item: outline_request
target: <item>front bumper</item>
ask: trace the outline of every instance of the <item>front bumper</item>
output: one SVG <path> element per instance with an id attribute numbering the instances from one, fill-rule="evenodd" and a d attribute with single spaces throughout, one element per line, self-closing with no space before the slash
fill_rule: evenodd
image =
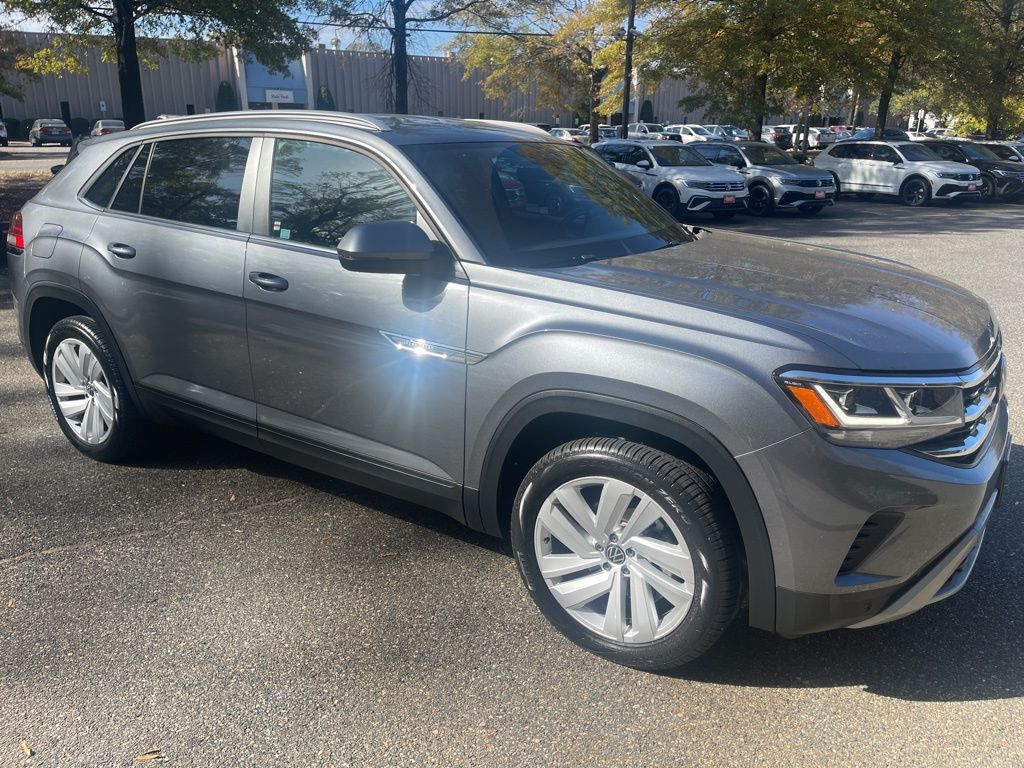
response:
<path id="1" fill-rule="evenodd" d="M 953 594 L 964 585 L 974 565 L 991 512 L 1000 505 L 1009 454 L 1008 418 L 1005 401 L 1000 404 L 991 434 L 971 465 L 949 463 L 908 451 L 841 447 L 828 443 L 814 432 L 807 432 L 738 459 L 760 503 L 771 543 L 776 576 L 776 630 L 783 635 L 800 635 L 842 627 L 866 627 L 900 618 Z M 891 524 L 878 527 L 874 538 L 864 535 L 871 521 L 888 518 Z"/>
<path id="2" fill-rule="evenodd" d="M 725 203 L 726 194 L 715 194 L 714 196 L 703 193 L 694 194 L 685 202 L 685 211 L 692 212 L 731 211 L 740 212 L 745 211 L 747 204 L 748 195 L 745 191 L 726 193 L 734 198 L 734 203 Z"/>
<path id="3" fill-rule="evenodd" d="M 981 198 L 981 181 L 967 183 L 957 181 L 941 180 L 940 185 L 934 192 L 934 197 L 943 199 L 964 198 Z M 973 185 L 975 189 L 969 189 Z"/>
<path id="4" fill-rule="evenodd" d="M 810 188 L 797 190 L 789 187 L 777 191 L 776 206 L 782 208 L 798 208 L 806 205 L 813 206 L 833 206 L 836 195 L 835 188 L 826 189 L 824 198 L 816 198 L 816 191 L 823 191 Z"/>

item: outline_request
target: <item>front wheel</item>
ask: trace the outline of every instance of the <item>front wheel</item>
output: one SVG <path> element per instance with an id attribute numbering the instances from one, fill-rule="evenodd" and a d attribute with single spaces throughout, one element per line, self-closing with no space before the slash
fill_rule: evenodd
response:
<path id="1" fill-rule="evenodd" d="M 765 216 L 769 215 L 774 211 L 775 205 L 774 197 L 770 189 L 766 186 L 762 184 L 756 184 L 750 187 L 747 211 L 753 216 Z"/>
<path id="2" fill-rule="evenodd" d="M 656 190 L 653 196 L 654 201 L 673 217 L 677 217 L 680 204 L 679 196 L 674 188 L 667 186 L 663 186 Z"/>
<path id="3" fill-rule="evenodd" d="M 615 663 L 651 671 L 678 668 L 710 648 L 733 619 L 740 603 L 742 566 L 736 522 L 717 483 L 698 468 L 656 449 L 617 438 L 587 438 L 564 444 L 543 456 L 524 478 L 515 502 L 511 539 L 522 578 L 538 607 L 560 632 L 579 645 Z"/>
<path id="4" fill-rule="evenodd" d="M 86 316 L 74 316 L 57 321 L 47 337 L 44 354 L 44 376 L 51 407 L 65 436 L 82 453 L 100 461 L 118 461 L 134 453 L 143 422 L 128 392 L 126 380 L 119 368 L 113 353 L 111 343 L 94 320 Z"/>
<path id="5" fill-rule="evenodd" d="M 991 176 L 983 175 L 982 178 L 980 190 L 982 200 L 986 202 L 992 202 L 996 199 L 997 193 L 995 181 Z"/>
<path id="6" fill-rule="evenodd" d="M 900 193 L 900 199 L 906 205 L 913 207 L 919 207 L 925 205 L 931 197 L 931 191 L 927 182 L 919 178 L 912 178 L 905 182 L 901 188 Z"/>

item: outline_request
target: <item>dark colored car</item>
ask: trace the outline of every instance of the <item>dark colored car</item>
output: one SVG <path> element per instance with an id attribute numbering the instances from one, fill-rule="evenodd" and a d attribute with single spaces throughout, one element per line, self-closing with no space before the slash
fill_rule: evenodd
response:
<path id="1" fill-rule="evenodd" d="M 988 200 L 999 198 L 1014 198 L 1020 196 L 1024 190 L 1024 170 L 1019 163 L 1003 159 L 989 147 L 966 139 L 940 139 L 920 142 L 943 159 L 971 165 L 981 171 L 982 176 L 980 189 L 983 199 Z"/>
<path id="2" fill-rule="evenodd" d="M 65 146 L 71 146 L 73 138 L 71 129 L 60 119 L 41 119 L 33 122 L 28 135 L 28 139 L 31 145 L 37 147 L 47 144 L 59 144 Z"/>
<path id="3" fill-rule="evenodd" d="M 134 461 L 154 422 L 183 421 L 301 465 L 411 500 L 509 542 L 526 589 L 544 615 L 571 640 L 616 663 L 654 670 L 678 667 L 710 647 L 740 612 L 752 626 L 789 635 L 890 622 L 951 596 L 964 586 L 979 555 L 987 524 L 1000 502 L 1010 448 L 1001 331 L 986 302 L 958 286 L 889 260 L 679 223 L 587 150 L 525 126 L 427 117 L 282 110 L 206 115 L 158 121 L 81 143 L 79 155 L 13 217 L 7 240 L 13 309 L 21 343 L 42 381 L 60 430 L 79 453 L 100 461 Z M 670 141 L 631 142 L 696 162 L 697 194 L 744 181 Z M 420 608 L 424 615 L 465 608 L 440 588 Z M 412 555 L 446 566 L 426 536 Z M 351 536 L 366 536 L 368 513 L 349 525 Z M 484 578 L 461 562 L 452 578 Z M 950 634 L 959 631 L 953 610 L 944 613 Z"/>

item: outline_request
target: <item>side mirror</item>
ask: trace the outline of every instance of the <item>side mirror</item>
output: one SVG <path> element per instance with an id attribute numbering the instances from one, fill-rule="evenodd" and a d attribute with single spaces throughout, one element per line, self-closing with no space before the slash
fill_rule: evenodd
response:
<path id="1" fill-rule="evenodd" d="M 340 240 L 337 249 L 341 265 L 349 271 L 400 274 L 419 273 L 435 254 L 435 245 L 421 228 L 409 221 L 381 221 L 359 224 L 351 228 Z"/>
<path id="2" fill-rule="evenodd" d="M 635 167 L 642 169 L 649 169 L 653 166 L 650 161 L 645 159 L 641 159 L 635 163 Z"/>
<path id="3" fill-rule="evenodd" d="M 50 169 L 53 176 L 57 174 L 66 166 L 63 164 L 58 164 L 50 167 Z"/>

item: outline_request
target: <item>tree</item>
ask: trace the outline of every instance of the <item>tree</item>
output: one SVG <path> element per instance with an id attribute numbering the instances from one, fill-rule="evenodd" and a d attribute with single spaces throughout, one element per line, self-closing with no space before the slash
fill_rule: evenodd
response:
<path id="1" fill-rule="evenodd" d="M 140 60 L 165 53 L 167 48 L 177 54 L 194 59 L 212 56 L 218 45 L 236 45 L 272 70 L 285 71 L 286 62 L 299 56 L 310 40 L 309 32 L 296 18 L 321 11 L 320 0 L 253 0 L 243 3 L 233 0 L 100 0 L 7 0 L 8 7 L 46 25 L 50 31 L 58 35 L 50 46 L 26 58 L 27 65 L 37 72 L 81 71 L 82 65 L 76 52 L 94 42 L 94 36 L 102 36 L 106 55 L 117 63 L 123 115 L 128 127 L 145 120 Z M 167 47 L 147 38 L 172 37 Z"/>
<path id="2" fill-rule="evenodd" d="M 618 40 L 624 11 L 619 0 L 498 0 L 483 8 L 473 8 L 472 17 L 481 26 L 497 33 L 490 35 L 458 35 L 448 49 L 466 68 L 465 79 L 480 77 L 479 85 L 488 98 L 506 99 L 516 91 L 526 93 L 537 87 L 537 105 L 574 113 L 581 102 L 586 103 L 592 142 L 598 139 L 599 109 L 602 99 L 602 85 L 616 78 L 606 77 L 610 69 L 602 60 L 602 54 Z"/>
<path id="3" fill-rule="evenodd" d="M 430 0 L 429 5 L 423 0 L 338 0 L 329 10 L 330 19 L 338 24 L 371 34 L 384 31 L 390 39 L 391 47 L 390 77 L 392 84 L 393 108 L 396 113 L 407 114 L 409 109 L 408 94 L 410 75 L 408 45 L 408 38 L 418 25 L 442 23 L 467 12 L 490 0 Z"/>
<path id="4" fill-rule="evenodd" d="M 20 98 L 22 94 L 22 87 L 16 80 L 11 78 L 11 73 L 21 69 L 20 62 L 25 52 L 20 40 L 5 29 L 0 28 L 0 95 L 16 98 Z"/>

